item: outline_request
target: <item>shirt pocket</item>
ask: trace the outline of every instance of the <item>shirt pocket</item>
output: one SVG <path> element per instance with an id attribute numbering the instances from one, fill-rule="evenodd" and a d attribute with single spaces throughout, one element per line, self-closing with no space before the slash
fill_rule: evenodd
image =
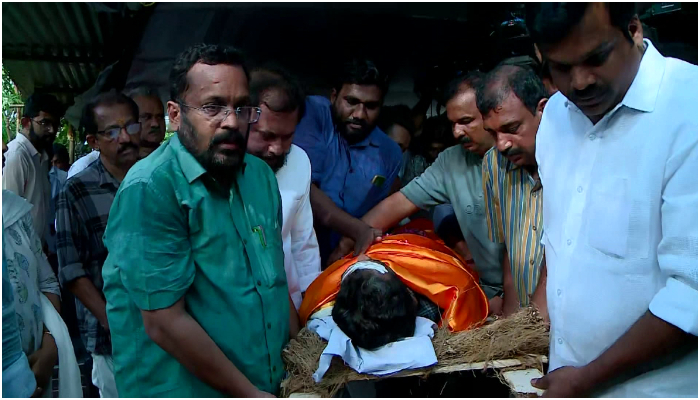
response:
<path id="1" fill-rule="evenodd" d="M 287 279 L 284 267 L 284 254 L 280 228 L 274 226 L 266 225 L 259 225 L 252 228 L 251 238 L 258 249 L 257 253 L 262 273 L 267 287 L 287 286 Z"/>

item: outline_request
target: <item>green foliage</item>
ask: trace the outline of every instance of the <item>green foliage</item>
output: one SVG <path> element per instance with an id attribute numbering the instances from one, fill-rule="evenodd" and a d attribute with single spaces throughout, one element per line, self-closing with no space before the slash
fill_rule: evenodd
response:
<path id="1" fill-rule="evenodd" d="M 9 140 L 7 128 L 9 126 L 11 130 L 15 130 L 18 116 L 13 114 L 9 105 L 22 104 L 22 99 L 20 94 L 15 85 L 6 73 L 3 66 L 2 71 L 2 124 L 3 140 L 7 143 Z"/>

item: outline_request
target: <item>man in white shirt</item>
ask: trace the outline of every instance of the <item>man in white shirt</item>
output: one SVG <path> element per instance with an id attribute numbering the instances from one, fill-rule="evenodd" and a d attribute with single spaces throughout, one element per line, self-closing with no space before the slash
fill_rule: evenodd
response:
<path id="1" fill-rule="evenodd" d="M 546 390 L 545 397 L 580 397 L 590 395 L 620 397 L 698 397 L 698 296 L 697 289 L 698 257 L 698 67 L 662 56 L 644 36 L 633 3 L 533 3 L 526 16 L 529 30 L 549 67 L 555 85 L 560 91 L 547 102 L 536 140 L 536 157 L 544 193 L 544 231 L 547 307 L 551 322 L 550 373 L 532 384 Z"/>
<path id="2" fill-rule="evenodd" d="M 318 244 L 313 225 L 313 216 L 309 197 L 311 180 L 311 167 L 309 159 L 304 150 L 292 144 L 296 126 L 304 113 L 305 98 L 299 84 L 287 72 L 277 69 L 263 69 L 255 71 L 251 74 L 250 87 L 251 104 L 260 107 L 261 113 L 258 123 L 251 125 L 247 148 L 248 152 L 264 160 L 276 172 L 282 203 L 283 220 L 282 233 L 285 269 L 287 276 L 290 296 L 297 310 L 301 304 L 303 294 L 311 283 L 321 272 L 321 263 Z"/>
<path id="3" fill-rule="evenodd" d="M 94 141 L 92 144 L 90 139 L 88 143 L 93 149 L 91 152 L 85 155 L 74 162 L 69 169 L 67 175 L 67 179 L 69 179 L 80 172 L 87 168 L 91 164 L 97 160 L 100 156 L 100 152 L 95 148 Z"/>
<path id="4" fill-rule="evenodd" d="M 48 154 L 56 137 L 63 111 L 62 106 L 55 97 L 47 94 L 34 94 L 26 100 L 21 121 L 22 129 L 12 141 L 7 145 L 8 151 L 5 156 L 6 162 L 2 175 L 3 189 L 9 190 L 26 199 L 32 206 L 31 213 L 35 232 L 42 241 L 42 245 L 46 244 L 46 235 L 48 231 L 48 215 L 50 210 L 51 188 L 49 180 L 49 172 L 51 161 Z"/>

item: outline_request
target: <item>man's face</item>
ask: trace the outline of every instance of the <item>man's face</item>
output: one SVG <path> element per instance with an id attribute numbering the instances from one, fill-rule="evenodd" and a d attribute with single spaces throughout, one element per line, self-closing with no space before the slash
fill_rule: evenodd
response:
<path id="1" fill-rule="evenodd" d="M 472 88 L 461 91 L 459 94 L 446 103 L 447 118 L 451 121 L 453 133 L 456 140 L 467 150 L 474 153 L 479 156 L 483 156 L 495 143 L 491 135 L 485 131 L 481 114 L 477 108 L 475 92 Z"/>
<path id="2" fill-rule="evenodd" d="M 289 112 L 275 112 L 269 109 L 264 102 L 259 106 L 262 110 L 259 121 L 251 126 L 247 146 L 248 152 L 262 159 L 276 172 L 285 164 L 286 158 L 290 150 L 296 126 L 299 119 L 299 111 Z"/>
<path id="3" fill-rule="evenodd" d="M 145 157 L 155 150 L 162 142 L 165 136 L 165 128 L 164 109 L 162 103 L 158 98 L 151 96 L 138 96 L 133 99 L 138 106 L 139 110 L 139 121 L 141 124 L 141 134 L 140 141 L 141 155 Z"/>
<path id="4" fill-rule="evenodd" d="M 223 110 L 216 114 L 192 108 L 170 101 L 168 105 L 169 116 L 183 145 L 198 161 L 206 170 L 220 176 L 228 176 L 243 165 L 246 150 L 249 120 L 237 117 L 233 110 L 226 117 Z M 249 105 L 248 81 L 242 67 L 222 64 L 212 65 L 196 63 L 187 74 L 188 87 L 181 100 L 190 107 L 209 109 L 213 107 L 228 107 L 232 110 Z"/>
<path id="5" fill-rule="evenodd" d="M 583 18 L 565 39 L 556 44 L 539 48 L 549 65 L 554 85 L 587 116 L 595 123 L 623 99 L 637 72 L 643 52 L 643 39 L 641 23 L 636 17 L 630 21 L 629 29 L 635 44 L 627 39 L 621 30 L 611 24 L 607 7 L 602 3 L 592 3 L 587 8 Z"/>
<path id="6" fill-rule="evenodd" d="M 393 124 L 385 133 L 394 141 L 398 144 L 402 152 L 405 152 L 408 148 L 410 144 L 411 140 L 411 134 L 407 129 L 402 126 L 397 124 Z"/>
<path id="7" fill-rule="evenodd" d="M 64 171 L 68 171 L 69 167 L 69 165 L 67 161 L 66 160 L 62 160 L 58 155 L 54 155 L 52 159 L 52 165 L 57 168 Z"/>
<path id="8" fill-rule="evenodd" d="M 95 117 L 97 124 L 98 132 L 95 136 L 97 145 L 103 157 L 111 164 L 123 170 L 127 170 L 137 162 L 139 154 L 140 130 L 132 134 L 127 133 L 126 127 L 139 123 L 129 106 L 125 104 L 114 104 L 112 105 L 98 105 L 94 110 Z M 105 132 L 113 129 L 119 129 L 119 133 L 116 138 L 112 138 Z"/>
<path id="9" fill-rule="evenodd" d="M 25 117 L 23 120 L 23 126 L 28 132 L 30 141 L 37 144 L 38 148 L 38 151 L 50 149 L 52 146 L 57 134 L 59 127 L 60 119 L 46 112 L 40 111 L 38 116 L 31 118 Z"/>
<path id="10" fill-rule="evenodd" d="M 534 116 L 516 95 L 511 92 L 501 104 L 487 114 L 484 120 L 485 129 L 490 133 L 495 140 L 496 148 L 513 163 L 519 166 L 536 166 L 535 155 L 535 138 L 546 102 L 545 98 L 540 102 Z"/>
<path id="11" fill-rule="evenodd" d="M 380 111 L 383 99 L 383 94 L 381 89 L 375 85 L 366 85 L 344 84 L 339 92 L 333 91 L 331 95 L 331 100 L 335 122 L 341 135 L 352 144 L 359 142 L 366 138 L 375 127 Z"/>

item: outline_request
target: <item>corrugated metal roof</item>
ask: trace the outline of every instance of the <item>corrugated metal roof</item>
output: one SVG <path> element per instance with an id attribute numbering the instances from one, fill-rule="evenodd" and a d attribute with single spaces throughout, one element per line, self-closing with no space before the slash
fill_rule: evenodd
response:
<path id="1" fill-rule="evenodd" d="M 36 91 L 53 93 L 66 104 L 70 104 L 74 95 L 82 93 L 94 83 L 99 72 L 107 65 L 118 59 L 124 48 L 123 39 L 135 12 L 143 7 L 138 3 L 3 3 L 2 38 L 2 61 L 4 68 L 16 84 L 24 97 Z"/>

